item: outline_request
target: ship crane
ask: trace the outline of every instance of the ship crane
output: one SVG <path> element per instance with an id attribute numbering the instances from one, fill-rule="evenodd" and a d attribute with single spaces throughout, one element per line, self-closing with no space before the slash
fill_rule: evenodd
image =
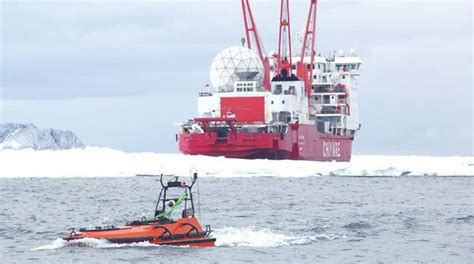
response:
<path id="1" fill-rule="evenodd" d="M 305 0 L 307 7 L 304 12 L 304 24 L 301 47 L 292 50 L 290 16 L 290 0 L 272 0 L 276 4 L 280 4 L 278 50 L 272 54 L 265 53 L 248 0 L 241 0 L 245 32 L 242 39 L 242 47 L 230 47 L 223 50 L 216 56 L 211 65 L 210 77 L 216 92 L 200 93 L 198 99 L 198 116 L 182 124 L 177 139 L 180 151 L 185 154 L 232 158 L 261 159 L 331 161 L 350 161 L 355 134 L 360 129 L 357 89 L 357 79 L 359 67 L 362 62 L 356 55 L 327 58 L 316 56 L 316 22 L 317 0 Z M 263 63 L 264 75 L 260 61 Z M 263 92 L 260 86 L 265 87 Z"/>
<path id="2" fill-rule="evenodd" d="M 253 37 L 254 42 L 255 40 L 255 45 L 257 49 L 258 55 L 263 65 L 264 70 L 264 74 L 263 85 L 264 89 L 268 91 L 271 90 L 270 77 L 270 64 L 269 59 L 264 53 L 263 48 L 254 19 L 251 8 L 250 7 L 249 0 L 241 0 L 246 38 L 247 47 L 252 50 L 252 41 L 251 34 Z"/>
<path id="3" fill-rule="evenodd" d="M 289 0 L 281 0 L 280 16 L 279 29 L 279 43 L 278 50 L 275 67 L 275 73 L 276 77 L 280 77 L 284 78 L 292 76 L 292 60 L 291 37 L 290 17 L 289 4 Z"/>
<path id="4" fill-rule="evenodd" d="M 297 63 L 297 76 L 304 81 L 305 88 L 307 96 L 310 97 L 311 93 L 311 87 L 313 76 L 313 72 L 315 52 L 316 28 L 317 4 L 317 0 L 311 0 L 310 5 L 304 36 L 300 55 L 300 59 Z M 310 58 L 309 63 L 305 63 L 305 57 L 308 53 Z"/>

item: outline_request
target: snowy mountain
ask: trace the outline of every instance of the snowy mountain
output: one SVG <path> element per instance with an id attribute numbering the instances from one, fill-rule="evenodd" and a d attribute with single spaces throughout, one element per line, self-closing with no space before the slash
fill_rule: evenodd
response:
<path id="1" fill-rule="evenodd" d="M 0 124 L 0 149 L 24 149 L 47 150 L 59 150 L 84 147 L 83 143 L 79 139 L 74 132 L 68 130 L 48 129 L 41 129 L 32 124 L 26 124 L 6 123 L 4 124 Z"/>

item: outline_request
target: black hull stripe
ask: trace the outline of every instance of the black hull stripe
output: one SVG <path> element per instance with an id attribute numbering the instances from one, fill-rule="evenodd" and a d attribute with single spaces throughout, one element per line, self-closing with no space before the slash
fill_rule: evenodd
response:
<path id="1" fill-rule="evenodd" d="M 152 236 L 148 237 L 141 237 L 123 238 L 111 238 L 105 239 L 113 243 L 119 243 L 117 244 L 128 243 L 136 243 L 149 241 L 150 243 L 153 239 L 153 237 Z"/>
<path id="2" fill-rule="evenodd" d="M 156 243 L 158 244 L 163 245 L 176 245 L 191 244 L 200 243 L 211 242 L 215 242 L 216 240 L 216 238 L 208 238 L 206 239 L 202 239 L 188 240 L 172 241 L 160 243 Z"/>
<path id="3" fill-rule="evenodd" d="M 153 237 L 134 237 L 132 238 L 96 238 L 99 239 L 105 239 L 112 243 L 122 244 L 129 243 L 134 243 L 145 242 L 147 241 L 152 243 Z M 165 245 L 180 245 L 187 244 L 196 243 L 215 242 L 217 240 L 214 238 L 205 238 L 201 239 L 183 240 L 167 241 L 163 241 L 163 240 L 156 243 L 156 244 Z M 85 237 L 75 237 L 73 238 L 67 237 L 63 240 L 69 241 L 76 240 L 84 238 Z"/>

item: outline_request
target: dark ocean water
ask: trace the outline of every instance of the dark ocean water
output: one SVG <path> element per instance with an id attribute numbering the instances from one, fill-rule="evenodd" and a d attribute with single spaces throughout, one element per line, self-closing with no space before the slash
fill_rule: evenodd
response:
<path id="1" fill-rule="evenodd" d="M 0 254 L 2 263 L 130 263 L 148 262 L 157 263 L 209 262 L 308 263 L 320 262 L 333 263 L 362 262 L 415 262 L 474 263 L 474 177 L 326 177 L 292 178 L 259 177 L 251 178 L 200 178 L 201 224 L 212 224 L 218 247 L 212 248 L 199 248 L 156 246 L 145 243 L 134 245 L 116 245 L 97 240 L 87 241 L 88 247 L 72 246 L 57 238 L 67 235 L 69 227 L 90 227 L 109 224 L 122 224 L 127 221 L 151 215 L 160 188 L 156 178 L 144 177 L 114 178 L 22 178 L 0 179 Z"/>

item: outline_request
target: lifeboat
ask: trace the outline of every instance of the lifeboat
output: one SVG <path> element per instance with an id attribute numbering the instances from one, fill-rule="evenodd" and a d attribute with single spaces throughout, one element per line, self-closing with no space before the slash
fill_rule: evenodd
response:
<path id="1" fill-rule="evenodd" d="M 186 184 L 184 181 L 179 181 L 177 176 L 175 179 L 164 184 L 163 179 L 163 175 L 160 176 L 160 181 L 162 188 L 155 208 L 154 217 L 151 219 L 141 218 L 143 219 L 130 222 L 123 226 L 115 226 L 97 227 L 93 229 L 88 229 L 82 228 L 77 231 L 73 228 L 69 234 L 63 240 L 70 241 L 87 238 L 103 239 L 115 243 L 131 243 L 148 242 L 153 244 L 179 246 L 211 247 L 215 245 L 216 238 L 209 237 L 212 231 L 210 225 L 206 225 L 204 229 L 195 216 L 194 204 L 192 192 L 192 188 L 197 179 L 197 173 L 194 172 L 191 185 Z M 172 219 L 172 214 L 181 208 L 181 217 L 177 219 Z"/>

